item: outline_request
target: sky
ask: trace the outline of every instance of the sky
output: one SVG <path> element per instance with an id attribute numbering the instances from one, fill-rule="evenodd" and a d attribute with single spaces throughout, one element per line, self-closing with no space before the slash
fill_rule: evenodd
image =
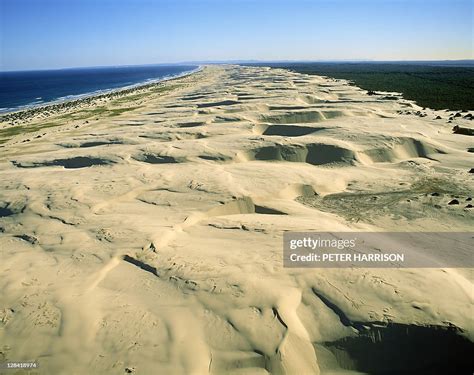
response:
<path id="1" fill-rule="evenodd" d="M 415 60 L 473 59 L 473 16 L 474 0 L 0 0 L 0 70 L 27 70 L 90 66 L 134 65 L 191 61 L 236 60 Z"/>

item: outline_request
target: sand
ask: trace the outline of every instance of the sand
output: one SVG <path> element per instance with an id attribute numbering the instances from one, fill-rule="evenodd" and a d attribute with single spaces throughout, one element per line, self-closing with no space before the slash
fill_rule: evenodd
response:
<path id="1" fill-rule="evenodd" d="M 210 65 L 197 73 L 104 102 L 82 103 L 65 111 L 37 111 L 33 116 L 9 118 L 0 127 L 0 338 L 0 361 L 36 360 L 43 374 L 341 374 L 416 369 L 416 360 L 431 352 L 455 365 L 471 349 L 474 338 L 472 269 L 294 269 L 282 267 L 282 233 L 288 231 L 473 231 L 473 152 L 472 136 L 453 132 L 452 127 L 472 128 L 469 116 L 421 108 L 395 93 L 371 94 L 344 81 L 275 69 Z M 402 354 L 398 361 L 382 360 L 386 356 L 409 343 L 416 343 L 416 352 Z M 373 355 L 371 362 L 349 346 L 347 336 L 357 348 Z"/>

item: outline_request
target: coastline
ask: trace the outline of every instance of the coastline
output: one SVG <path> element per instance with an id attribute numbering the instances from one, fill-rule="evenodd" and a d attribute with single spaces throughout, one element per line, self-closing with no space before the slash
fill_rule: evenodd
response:
<path id="1" fill-rule="evenodd" d="M 59 99 L 45 103 L 25 105 L 8 111 L 0 112 L 0 125 L 5 122 L 11 125 L 18 125 L 13 122 L 20 119 L 25 122 L 39 113 L 37 112 L 52 111 L 56 114 L 60 114 L 56 111 L 63 111 L 74 110 L 79 105 L 83 104 L 94 105 L 99 100 L 104 100 L 120 98 L 132 94 L 155 87 L 158 85 L 185 77 L 197 73 L 203 69 L 205 65 L 200 65 L 193 70 L 170 76 L 157 79 L 153 79 L 138 83 L 117 88 L 86 93 L 67 98 Z"/>

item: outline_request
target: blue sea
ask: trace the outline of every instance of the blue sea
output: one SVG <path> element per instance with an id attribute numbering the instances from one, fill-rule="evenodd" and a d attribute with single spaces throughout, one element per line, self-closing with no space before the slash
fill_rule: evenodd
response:
<path id="1" fill-rule="evenodd" d="M 148 65 L 143 66 L 96 67 L 86 68 L 77 68 L 54 70 L 26 71 L 0 72 L 0 112 L 7 112 L 31 106 L 42 105 L 47 103 L 78 98 L 145 83 L 157 81 L 185 74 L 199 68 L 194 65 Z"/>

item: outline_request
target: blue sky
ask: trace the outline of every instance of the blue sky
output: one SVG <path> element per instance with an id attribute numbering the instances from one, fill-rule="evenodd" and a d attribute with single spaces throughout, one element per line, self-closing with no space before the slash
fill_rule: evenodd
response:
<path id="1" fill-rule="evenodd" d="M 474 0 L 157 0 L 0 0 L 0 70 L 22 70 L 86 66 L 164 63 L 194 60 L 222 60 L 245 59 L 274 60 L 329 60 L 352 59 L 393 60 L 473 59 L 473 14 Z"/>

